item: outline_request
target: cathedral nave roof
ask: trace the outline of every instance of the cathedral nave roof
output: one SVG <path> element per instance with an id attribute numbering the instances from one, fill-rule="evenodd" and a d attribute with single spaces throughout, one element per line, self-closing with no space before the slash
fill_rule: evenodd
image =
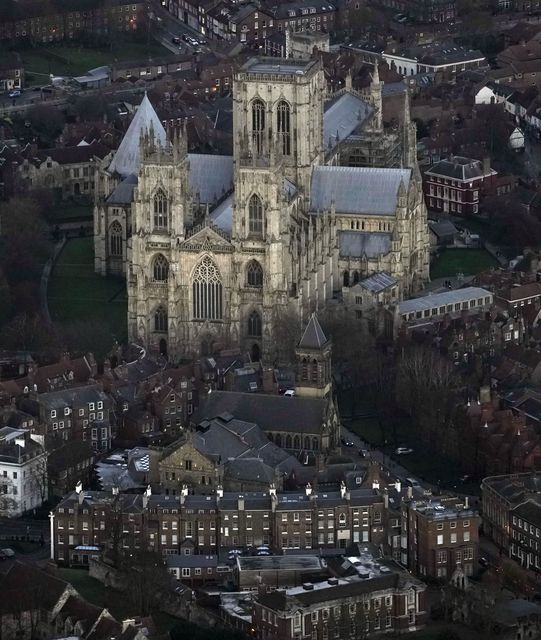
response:
<path id="1" fill-rule="evenodd" d="M 323 119 L 323 145 L 325 150 L 330 150 L 354 132 L 356 128 L 364 122 L 372 112 L 372 107 L 361 99 L 349 93 L 345 93 L 330 103 L 325 108 Z"/>
<path id="2" fill-rule="evenodd" d="M 398 191 L 402 180 L 404 184 L 404 188 L 408 189 L 411 175 L 411 169 L 329 166 L 319 166 L 314 168 L 311 181 L 311 211 L 319 211 L 330 210 L 333 203 L 338 214 L 394 215 L 396 210 Z"/>
<path id="3" fill-rule="evenodd" d="M 360 258 L 364 255 L 368 258 L 375 258 L 389 253 L 391 249 L 391 233 L 370 232 L 348 231 L 340 231 L 339 236 L 340 257 L 345 257 Z"/>
<path id="4" fill-rule="evenodd" d="M 107 204 L 130 204 L 133 199 L 133 192 L 137 184 L 138 180 L 136 175 L 132 174 L 122 180 L 107 199 Z"/>
<path id="5" fill-rule="evenodd" d="M 198 193 L 200 202 L 212 204 L 219 200 L 233 189 L 233 156 L 202 154 L 188 154 L 188 158 L 190 166 L 189 177 L 190 187 L 194 196 Z"/>
<path id="6" fill-rule="evenodd" d="M 233 205 L 233 194 L 232 194 L 225 199 L 214 209 L 210 215 L 212 222 L 223 231 L 231 235 L 232 229 Z"/>

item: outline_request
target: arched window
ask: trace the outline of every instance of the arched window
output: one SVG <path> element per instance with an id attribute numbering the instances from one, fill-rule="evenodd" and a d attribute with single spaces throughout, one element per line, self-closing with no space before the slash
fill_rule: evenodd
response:
<path id="1" fill-rule="evenodd" d="M 285 439 L 285 448 L 287 449 L 291 449 L 292 445 L 292 440 L 290 435 L 287 435 Z"/>
<path id="2" fill-rule="evenodd" d="M 169 265 L 167 260 L 162 254 L 158 254 L 154 259 L 153 264 L 153 280 L 160 282 L 167 282 L 168 278 Z"/>
<path id="3" fill-rule="evenodd" d="M 344 271 L 343 276 L 343 286 L 345 287 L 349 287 L 349 273 L 348 271 Z"/>
<path id="4" fill-rule="evenodd" d="M 193 295 L 193 315 L 195 319 L 221 320 L 223 314 L 222 285 L 219 270 L 211 259 L 206 255 L 197 266 L 194 273 L 192 289 Z"/>
<path id="5" fill-rule="evenodd" d="M 248 335 L 251 337 L 260 337 L 262 334 L 262 323 L 260 314 L 256 311 L 253 311 L 250 315 L 248 319 Z"/>
<path id="6" fill-rule="evenodd" d="M 304 382 L 308 380 L 308 362 L 306 358 L 303 358 L 302 363 L 301 378 Z"/>
<path id="7" fill-rule="evenodd" d="M 110 248 L 110 252 L 111 256 L 122 256 L 122 227 L 118 221 L 115 221 L 111 224 L 109 234 Z"/>
<path id="8" fill-rule="evenodd" d="M 315 452 L 316 451 L 319 449 L 319 443 L 318 439 L 314 437 L 312 440 L 312 448 Z"/>
<path id="9" fill-rule="evenodd" d="M 166 195 L 162 189 L 159 189 L 154 198 L 154 228 L 159 229 L 168 229 L 168 201 Z"/>
<path id="10" fill-rule="evenodd" d="M 317 360 L 313 359 L 311 366 L 311 378 L 313 382 L 317 382 L 318 380 L 318 364 Z"/>
<path id="11" fill-rule="evenodd" d="M 291 154 L 291 140 L 290 111 L 290 107 L 288 103 L 284 101 L 278 102 L 277 113 L 277 126 L 278 136 L 280 143 L 280 147 L 282 154 L 287 156 Z"/>
<path id="12" fill-rule="evenodd" d="M 307 436 L 305 436 L 304 441 L 304 449 L 309 450 L 310 448 L 310 438 Z"/>
<path id="13" fill-rule="evenodd" d="M 297 450 L 300 449 L 300 437 L 297 435 L 295 435 L 293 441 L 293 448 Z"/>
<path id="14" fill-rule="evenodd" d="M 247 267 L 247 285 L 251 287 L 263 287 L 263 270 L 259 262 L 251 260 Z"/>
<path id="15" fill-rule="evenodd" d="M 154 316 L 154 328 L 156 332 L 167 332 L 168 328 L 168 318 L 167 311 L 164 307 L 160 305 L 156 310 Z"/>
<path id="16" fill-rule="evenodd" d="M 252 104 L 252 132 L 254 147 L 255 151 L 259 154 L 262 153 L 263 147 L 265 124 L 265 105 L 261 100 L 255 99 Z"/>
<path id="17" fill-rule="evenodd" d="M 353 276 L 353 283 L 354 285 L 358 283 L 360 278 L 359 273 L 358 271 L 354 271 Z"/>
<path id="18" fill-rule="evenodd" d="M 253 194 L 250 199 L 249 204 L 249 234 L 252 236 L 262 236 L 263 232 L 263 208 L 261 200 L 256 194 Z"/>

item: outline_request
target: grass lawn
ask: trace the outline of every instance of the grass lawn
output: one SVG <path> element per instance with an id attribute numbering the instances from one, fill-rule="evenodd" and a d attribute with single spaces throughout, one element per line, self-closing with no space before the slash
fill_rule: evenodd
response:
<path id="1" fill-rule="evenodd" d="M 454 277 L 459 272 L 465 275 L 473 275 L 497 265 L 497 261 L 484 249 L 446 249 L 432 262 L 430 275 L 432 279 L 447 277 Z"/>
<path id="2" fill-rule="evenodd" d="M 170 55 L 169 50 L 156 42 L 144 43 L 126 41 L 121 39 L 111 48 L 85 48 L 81 46 L 54 45 L 32 49 L 19 50 L 25 69 L 25 80 L 28 85 L 41 85 L 49 83 L 49 74 L 64 76 L 74 76 L 81 75 L 93 68 L 110 64 L 117 61 L 128 61 L 143 60 L 149 57 L 160 57 Z"/>
<path id="3" fill-rule="evenodd" d="M 65 222 L 75 222 L 91 220 L 93 213 L 91 204 L 83 204 L 72 202 L 61 202 L 57 204 L 54 204 L 48 212 L 47 219 L 50 224 L 55 224 Z"/>
<path id="4" fill-rule="evenodd" d="M 75 238 L 68 241 L 58 259 L 50 279 L 48 291 L 49 309 L 53 320 L 64 322 L 91 320 L 99 321 L 108 327 L 114 337 L 120 342 L 125 341 L 127 336 L 127 299 L 124 279 L 110 277 L 104 278 L 94 273 L 94 260 L 93 237 Z"/>

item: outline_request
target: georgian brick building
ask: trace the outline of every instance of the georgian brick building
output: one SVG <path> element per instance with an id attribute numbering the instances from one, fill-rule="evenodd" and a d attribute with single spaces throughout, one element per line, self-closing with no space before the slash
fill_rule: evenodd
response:
<path id="1" fill-rule="evenodd" d="M 479 211 L 480 194 L 483 188 L 490 185 L 497 175 L 496 171 L 490 168 L 490 163 L 487 159 L 483 161 L 457 156 L 451 156 L 450 158 L 438 162 L 425 172 L 423 183 L 427 207 L 431 210 L 460 215 L 477 215 Z"/>
<path id="2" fill-rule="evenodd" d="M 226 494 L 219 487 L 213 496 L 188 495 L 187 490 L 176 496 L 166 495 L 133 495 L 82 490 L 79 484 L 77 489 L 59 503 L 51 520 L 52 558 L 63 564 L 81 564 L 79 546 L 91 546 L 101 551 L 114 545 L 124 553 L 144 548 L 166 555 L 184 553 L 215 554 L 222 548 L 269 545 L 278 553 L 291 549 L 344 549 L 351 543 L 359 542 L 384 544 L 384 501 L 375 489 L 342 490 L 317 493 L 308 485 L 305 492 L 279 493 L 272 487 L 265 493 Z"/>

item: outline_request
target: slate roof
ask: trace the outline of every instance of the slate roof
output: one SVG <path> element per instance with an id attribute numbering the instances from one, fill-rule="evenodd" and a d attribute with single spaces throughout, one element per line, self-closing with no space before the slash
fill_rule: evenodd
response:
<path id="1" fill-rule="evenodd" d="M 477 287 L 466 287 L 464 288 L 420 297 L 400 302 L 399 307 L 399 313 L 404 314 L 412 312 L 422 311 L 450 304 L 460 303 L 471 300 L 483 299 L 486 297 L 492 297 L 492 293 L 488 290 Z"/>
<path id="2" fill-rule="evenodd" d="M 233 187 L 233 156 L 227 156 L 204 154 L 188 154 L 189 166 L 189 179 L 190 187 L 194 195 L 198 194 L 200 202 L 212 204 L 216 202 L 231 191 Z"/>
<path id="3" fill-rule="evenodd" d="M 125 178 L 119 183 L 111 194 L 106 200 L 107 204 L 130 204 L 133 199 L 133 192 L 138 182 L 137 175 L 131 174 Z"/>
<path id="4" fill-rule="evenodd" d="M 211 418 L 225 412 L 229 413 L 239 420 L 243 420 L 257 424 L 264 430 L 288 431 L 294 433 L 320 434 L 322 427 L 327 405 L 327 400 L 319 398 L 303 398 L 297 397 L 291 398 L 280 396 L 219 391 L 212 391 L 194 416 L 194 420 L 196 424 L 205 418 Z"/>
<path id="5" fill-rule="evenodd" d="M 137 174 L 139 169 L 139 163 L 140 143 L 141 135 L 146 133 L 153 129 L 155 138 L 161 146 L 165 146 L 166 142 L 166 132 L 146 93 L 125 135 L 109 166 L 109 171 L 112 173 L 117 172 L 123 177 L 133 174 Z"/>
<path id="6" fill-rule="evenodd" d="M 359 285 L 365 289 L 374 293 L 378 293 L 397 284 L 397 279 L 385 272 L 380 272 L 372 275 L 359 282 Z"/>
<path id="7" fill-rule="evenodd" d="M 333 202 L 337 213 L 385 215 L 395 215 L 399 187 L 402 181 L 407 191 L 411 176 L 411 169 L 328 166 L 318 166 L 313 170 L 311 182 L 311 198 L 310 207 L 312 211 L 329 210 Z"/>
<path id="8" fill-rule="evenodd" d="M 510 289 L 500 294 L 501 297 L 507 301 L 511 302 L 523 300 L 541 295 L 541 283 L 537 282 L 533 282 L 518 286 L 511 287 Z"/>
<path id="9" fill-rule="evenodd" d="M 312 312 L 312 314 L 299 343 L 299 348 L 310 349 L 317 349 L 321 348 L 329 342 L 323 331 L 319 322 L 316 314 Z"/>
<path id="10" fill-rule="evenodd" d="M 165 562 L 169 568 L 183 568 L 216 567 L 218 564 L 218 557 L 215 555 L 189 554 L 172 554 L 165 556 Z"/>
<path id="11" fill-rule="evenodd" d="M 61 147 L 43 150 L 38 152 L 37 157 L 44 162 L 48 157 L 60 164 L 76 164 L 90 162 L 94 157 L 105 158 L 110 151 L 107 146 L 98 142 L 91 143 L 93 144 L 67 147 Z"/>
<path id="12" fill-rule="evenodd" d="M 325 107 L 323 118 L 323 141 L 324 149 L 328 150 L 332 149 L 341 141 L 348 137 L 357 127 L 363 123 L 372 112 L 371 106 L 353 94 L 345 93 Z"/>
<path id="13" fill-rule="evenodd" d="M 226 198 L 214 209 L 210 215 L 212 222 L 223 231 L 231 235 L 232 229 L 233 201 L 233 195 L 231 195 Z"/>
<path id="14" fill-rule="evenodd" d="M 360 258 L 364 255 L 368 258 L 375 258 L 381 255 L 385 255 L 389 253 L 391 249 L 391 233 L 343 231 L 339 233 L 340 257 L 347 257 Z"/>
<path id="15" fill-rule="evenodd" d="M 496 172 L 490 168 L 487 174 L 484 169 L 483 162 L 475 159 L 458 156 L 452 156 L 448 159 L 445 159 L 438 162 L 425 172 L 428 175 L 442 176 L 448 178 L 463 181 L 482 178 L 488 175 L 494 175 Z"/>

